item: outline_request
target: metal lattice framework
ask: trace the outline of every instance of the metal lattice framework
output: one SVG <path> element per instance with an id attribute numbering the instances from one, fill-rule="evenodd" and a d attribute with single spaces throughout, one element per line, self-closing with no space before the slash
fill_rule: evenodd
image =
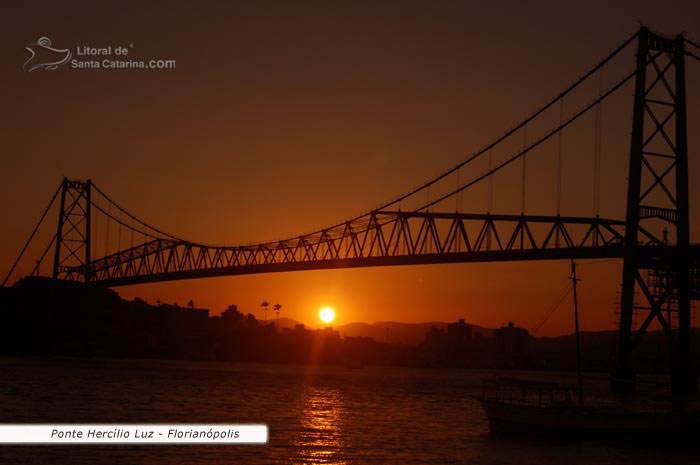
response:
<path id="1" fill-rule="evenodd" d="M 64 179 L 62 183 L 58 226 L 55 238 L 56 245 L 54 258 L 53 277 L 55 279 L 62 275 L 61 271 L 67 268 L 84 267 L 90 261 L 91 231 L 90 225 L 91 219 L 91 181 L 84 182 Z M 91 281 L 87 269 L 83 274 L 83 280 Z"/>
<path id="2" fill-rule="evenodd" d="M 691 281 L 690 268 L 692 263 L 689 235 L 689 213 L 685 62 L 685 39 L 681 36 L 666 38 L 642 28 L 638 34 L 637 63 L 629 171 L 626 230 L 622 283 L 619 354 L 612 388 L 626 395 L 634 390 L 634 351 L 642 335 L 654 320 L 658 321 L 666 334 L 673 354 L 674 399 L 683 399 L 697 391 L 696 380 L 690 353 L 690 315 Z M 675 230 L 673 248 L 664 247 L 653 262 L 642 263 L 638 247 L 638 234 L 652 219 L 659 219 Z M 647 310 L 648 314 L 636 334 L 632 330 L 633 311 L 637 309 Z M 678 330 L 675 335 L 672 327 L 671 313 L 677 314 Z M 639 300 L 634 299 L 637 286 L 642 292 Z"/>
<path id="3" fill-rule="evenodd" d="M 96 282 L 111 286 L 188 278 L 318 269 L 441 263 L 571 258 L 621 257 L 625 221 L 596 218 L 415 212 L 379 211 L 370 214 L 366 221 L 347 222 L 341 226 L 288 240 L 250 246 L 216 247 L 159 238 L 91 262 L 90 267 L 66 267 L 59 269 L 64 279 L 81 280 L 87 274 Z M 648 245 L 658 244 L 658 239 L 645 230 Z M 555 238 L 558 231 L 561 238 L 557 246 Z"/>

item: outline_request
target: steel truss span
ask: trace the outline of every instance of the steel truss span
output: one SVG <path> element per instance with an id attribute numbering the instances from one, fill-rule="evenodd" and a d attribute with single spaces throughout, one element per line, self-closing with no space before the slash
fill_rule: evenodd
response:
<path id="1" fill-rule="evenodd" d="M 90 282 L 110 286 L 206 277 L 290 271 L 398 265 L 577 258 L 621 257 L 625 221 L 597 218 L 415 212 L 380 211 L 370 214 L 367 221 L 348 222 L 341 226 L 289 240 L 250 246 L 216 247 L 176 240 L 159 238 L 91 262 L 89 267 L 60 267 L 58 271 L 60 279 L 81 280 L 90 275 Z M 645 232 L 648 245 L 658 244 L 658 239 Z"/>

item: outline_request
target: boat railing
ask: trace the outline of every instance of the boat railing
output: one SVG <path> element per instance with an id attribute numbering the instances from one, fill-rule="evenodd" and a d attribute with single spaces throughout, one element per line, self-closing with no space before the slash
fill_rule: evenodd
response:
<path id="1" fill-rule="evenodd" d="M 577 405 L 576 390 L 570 387 L 563 386 L 555 382 L 549 382 L 525 380 L 514 378 L 500 378 L 496 379 L 483 379 L 481 396 L 483 400 L 487 400 L 514 405 L 543 407 L 552 406 L 564 407 Z"/>

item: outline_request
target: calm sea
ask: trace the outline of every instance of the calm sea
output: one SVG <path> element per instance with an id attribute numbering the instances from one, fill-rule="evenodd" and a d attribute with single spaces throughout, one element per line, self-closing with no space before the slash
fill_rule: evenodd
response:
<path id="1" fill-rule="evenodd" d="M 479 404 L 464 394 L 477 387 L 487 372 L 394 368 L 312 368 L 293 366 L 140 360 L 84 359 L 0 359 L 0 418 L 5 422 L 185 423 L 190 422 L 268 423 L 271 437 L 267 446 L 32 446 L 0 446 L 0 463 L 17 464 L 25 463 L 114 464 L 118 463 L 279 464 L 554 464 L 619 464 L 700 463 L 700 458 L 693 452 L 583 442 L 510 439 L 490 437 L 487 420 Z M 587 382 L 605 384 L 604 375 Z"/>

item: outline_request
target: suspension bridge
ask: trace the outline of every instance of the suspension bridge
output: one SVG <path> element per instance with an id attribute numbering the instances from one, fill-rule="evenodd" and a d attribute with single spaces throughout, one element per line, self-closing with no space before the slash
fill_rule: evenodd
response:
<path id="1" fill-rule="evenodd" d="M 95 286 L 118 286 L 198 278 L 306 270 L 447 263 L 600 258 L 623 259 L 619 351 L 612 384 L 615 391 L 625 395 L 634 391 L 634 351 L 639 339 L 652 322 L 657 321 L 667 334 L 672 353 L 674 397 L 685 398 L 696 393 L 696 375 L 690 349 L 690 300 L 700 298 L 700 246 L 690 243 L 689 226 L 688 161 L 685 60 L 700 61 L 700 46 L 682 35 L 667 37 L 642 27 L 590 70 L 522 122 L 457 165 L 403 195 L 364 214 L 316 231 L 272 242 L 233 246 L 208 245 L 170 234 L 134 216 L 91 181 L 63 179 L 6 278 L 5 285 L 48 213 L 58 204 L 57 230 L 37 261 L 32 274 L 40 274 L 41 264 L 53 256 L 52 278 Z M 625 219 L 599 217 L 601 103 L 631 82 L 634 90 Z M 592 217 L 561 215 L 561 136 L 564 130 L 588 112 L 595 112 L 596 130 L 594 185 L 596 215 Z M 540 145 L 559 137 L 556 215 L 527 215 L 525 205 L 526 161 Z M 600 73 L 601 82 L 597 97 L 565 118 L 561 109 L 558 124 L 533 140 L 524 139 L 523 147 L 493 165 L 490 158 L 493 150 L 522 132 L 545 113 L 561 106 L 567 96 Z M 517 162 L 522 164 L 522 214 L 499 214 L 491 212 L 492 180 L 494 175 Z M 482 182 L 489 183 L 489 207 L 487 213 L 466 213 L 449 207 L 454 199 L 458 205 L 464 191 Z M 614 58 L 629 55 L 629 71 L 604 90 L 602 83 L 602 71 Z M 466 180 L 461 176 L 469 167 L 489 156 L 489 169 Z M 632 316 L 641 309 L 647 313 L 640 327 L 633 331 Z M 438 184 L 457 177 L 453 186 L 430 198 Z M 411 201 L 418 205 L 402 210 L 401 206 Z M 636 43 L 636 61 L 630 58 Z"/>

